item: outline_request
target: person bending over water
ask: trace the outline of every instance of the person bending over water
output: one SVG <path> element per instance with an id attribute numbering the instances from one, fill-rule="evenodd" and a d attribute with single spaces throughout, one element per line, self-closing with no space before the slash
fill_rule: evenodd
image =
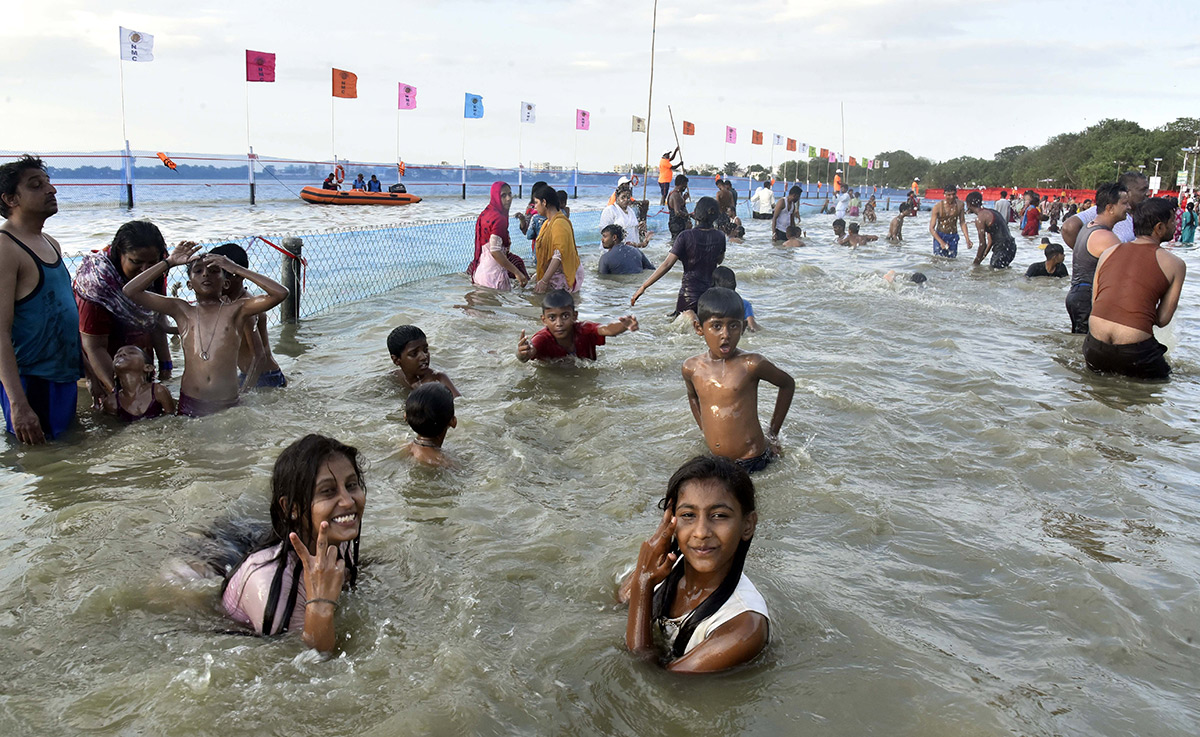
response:
<path id="1" fill-rule="evenodd" d="M 732 290 L 714 287 L 703 294 L 698 303 L 698 318 L 693 322 L 696 332 L 704 338 L 708 351 L 688 359 L 683 363 L 682 372 L 692 413 L 712 454 L 731 459 L 750 474 L 762 470 L 779 454 L 778 435 L 793 399 L 795 384 L 793 377 L 759 354 L 742 352 L 737 347 L 744 330 L 744 311 L 742 299 Z M 764 435 L 758 416 L 757 390 L 761 379 L 774 384 L 779 390 L 768 433 Z"/>
<path id="2" fill-rule="evenodd" d="M 112 360 L 114 368 L 114 391 L 101 402 L 104 411 L 117 417 L 122 421 L 129 422 L 173 414 L 176 410 L 176 403 L 169 390 L 161 384 L 154 381 L 156 373 L 147 353 L 137 345 L 127 345 L 118 349 Z"/>
<path id="3" fill-rule="evenodd" d="M 358 450 L 331 438 L 311 434 L 287 446 L 275 462 L 271 480 L 270 512 L 271 528 L 267 538 L 227 576 L 221 595 L 223 608 L 233 620 L 251 627 L 257 635 L 273 635 L 301 630 L 304 644 L 323 653 L 332 651 L 336 643 L 335 617 L 344 585 L 354 589 L 359 567 L 359 544 L 366 492 L 362 477 Z"/>
<path id="4" fill-rule="evenodd" d="M 670 479 L 665 497 L 658 503 L 664 514 L 654 534 L 642 544 L 634 569 L 619 589 L 618 600 L 629 605 L 625 645 L 633 653 L 650 657 L 659 656 L 669 671 L 688 673 L 718 672 L 751 661 L 765 648 L 769 639 L 769 615 L 766 602 L 742 570 L 757 524 L 754 484 L 746 472 L 724 458 L 696 457 L 682 465 Z M 660 654 L 655 645 L 656 635 L 667 651 Z"/>
<path id="5" fill-rule="evenodd" d="M 272 354 L 267 326 L 267 318 L 264 312 L 247 320 L 243 329 L 243 338 L 238 355 L 239 381 L 243 391 L 256 388 L 282 388 L 287 386 L 287 379 Z M 223 291 L 224 297 L 230 301 L 250 296 L 244 285 L 245 279 L 240 275 L 225 273 L 226 285 Z M 244 249 L 234 243 L 227 243 L 212 249 L 211 253 L 227 257 L 236 264 L 248 270 L 248 256 Z"/>
<path id="6" fill-rule="evenodd" d="M 1166 379 L 1171 370 L 1164 357 L 1167 349 L 1154 338 L 1153 327 L 1164 327 L 1170 323 L 1178 304 L 1186 273 L 1186 266 L 1183 260 L 1161 247 L 1161 243 L 1171 240 L 1175 232 L 1175 207 L 1164 198 L 1149 198 L 1133 209 L 1135 240 L 1108 248 L 1099 259 L 1095 273 L 1095 287 L 1088 334 L 1083 343 L 1083 355 L 1089 369 L 1101 373 L 1115 373 L 1135 378 Z"/>
<path id="7" fill-rule="evenodd" d="M 684 271 L 677 299 L 675 314 L 690 313 L 694 315 L 698 298 L 711 286 L 712 270 L 724 260 L 726 247 L 726 235 L 713 227 L 720 213 L 717 201 L 709 197 L 703 197 L 697 203 L 694 215 L 697 221 L 697 227 L 685 231 L 676 238 L 668 255 L 654 272 L 636 291 L 630 301 L 631 306 L 635 306 L 638 299 L 679 261 L 683 261 Z"/>
<path id="8" fill-rule="evenodd" d="M 392 330 L 387 339 L 387 345 L 392 363 L 399 368 L 390 375 L 406 388 L 413 389 L 427 383 L 441 383 L 455 396 L 462 396 L 447 375 L 430 367 L 430 351 L 426 335 L 419 327 L 412 325 L 401 325 Z"/>
<path id="9" fill-rule="evenodd" d="M 409 395 L 405 405 L 405 420 L 418 437 L 403 448 L 415 461 L 429 466 L 445 468 L 454 465 L 441 449 L 448 429 L 458 426 L 454 411 L 454 396 L 446 387 L 438 383 L 427 383 L 418 387 Z"/>
<path id="10" fill-rule="evenodd" d="M 517 357 L 523 363 L 532 359 L 547 360 L 574 357 L 591 360 L 596 360 L 596 347 L 605 344 L 605 339 L 629 331 L 637 331 L 639 327 L 636 317 L 629 315 L 605 326 L 590 322 L 579 322 L 573 296 L 565 290 L 555 290 L 546 295 L 542 304 L 542 322 L 544 327 L 529 339 L 523 329 L 518 341 Z"/>
<path id="11" fill-rule="evenodd" d="M 195 257 L 200 247 L 189 241 L 175 247 L 167 259 L 142 272 L 124 287 L 123 292 L 137 304 L 175 318 L 183 344 L 185 363 L 177 409 L 179 414 L 202 417 L 236 405 L 238 400 L 237 360 L 245 321 L 280 304 L 288 294 L 288 290 L 273 280 L 237 265 L 225 256 L 208 254 Z M 154 282 L 160 279 L 173 267 L 187 264 L 189 283 L 196 296 L 196 304 L 146 291 Z M 222 298 L 226 272 L 247 278 L 267 294 L 227 301 Z"/>
<path id="12" fill-rule="evenodd" d="M 990 252 L 991 256 L 990 266 L 994 269 L 1007 268 L 1015 257 L 1016 251 L 1016 244 L 1009 229 L 1007 221 L 997 211 L 983 207 L 982 195 L 978 192 L 970 192 L 965 199 L 968 211 L 975 215 L 979 241 L 979 248 L 973 263 L 978 266 Z"/>
<path id="13" fill-rule="evenodd" d="M 966 226 L 964 206 L 957 198 L 956 186 L 951 185 L 944 188 L 944 199 L 935 204 L 932 210 L 929 231 L 934 241 L 932 254 L 949 258 L 956 258 L 959 240 L 959 225 L 962 229 L 962 235 L 966 240 L 968 250 L 973 247 Z"/>

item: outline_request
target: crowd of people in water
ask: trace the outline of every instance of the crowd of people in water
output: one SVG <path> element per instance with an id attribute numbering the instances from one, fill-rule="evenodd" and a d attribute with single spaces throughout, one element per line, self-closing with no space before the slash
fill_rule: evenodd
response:
<path id="1" fill-rule="evenodd" d="M 286 287 L 249 269 L 246 252 L 232 242 L 205 252 L 189 241 L 169 249 L 158 227 L 146 220 L 122 224 L 108 246 L 84 257 L 72 279 L 57 241 L 43 231 L 58 208 L 55 189 L 40 159 L 26 157 L 0 167 L 0 328 L 12 338 L 0 342 L 0 396 L 8 432 L 24 445 L 59 438 L 75 424 L 82 379 L 94 410 L 130 422 L 171 414 L 202 417 L 234 407 L 245 392 L 283 389 L 289 383 L 272 355 L 265 314 L 288 296 Z M 768 644 L 769 616 L 766 602 L 742 570 L 757 522 L 752 474 L 765 470 L 782 452 L 778 438 L 792 403 L 795 379 L 764 356 L 739 349 L 743 333 L 759 329 L 752 305 L 738 294 L 736 274 L 723 264 L 727 247 L 745 236 L 732 183 L 719 179 L 716 195 L 690 203 L 687 174 L 674 174 L 677 151 L 664 153 L 659 175 L 670 234 L 670 252 L 656 267 L 646 256 L 648 202 L 634 202 L 632 183 L 622 177 L 600 219 L 599 275 L 650 273 L 629 297 L 631 307 L 680 261 L 683 272 L 673 312 L 704 340 L 705 349 L 680 366 L 691 412 L 710 452 L 680 466 L 661 501 L 662 517 L 618 591 L 629 607 L 625 642 L 632 653 L 657 654 L 672 671 L 713 671 L 750 661 Z M 1152 330 L 1170 323 L 1185 279 L 1185 263 L 1161 244 L 1195 238 L 1195 203 L 1150 197 L 1145 176 L 1132 172 L 1097 187 L 1094 206 L 1055 201 L 1043 214 L 1037 193 L 1025 192 L 1019 206 L 1007 195 L 987 207 L 978 191 L 959 201 L 957 188 L 947 186 L 929 216 L 933 257 L 956 259 L 961 236 L 976 264 L 1009 269 L 1017 251 L 1011 223 L 1032 238 L 1046 219 L 1073 253 L 1066 308 L 1072 332 L 1086 333 L 1081 351 L 1090 370 L 1161 380 L 1171 372 Z M 337 647 L 336 614 L 343 591 L 355 585 L 359 564 L 358 541 L 366 494 L 358 450 L 316 433 L 294 442 L 279 455 L 272 474 L 267 532 L 206 561 L 224 579 L 220 603 L 228 616 L 261 635 L 300 631 L 306 644 L 325 653 Z M 515 218 L 533 259 L 530 266 L 511 244 L 512 188 L 496 181 L 476 222 L 474 252 L 465 272 L 476 286 L 501 291 L 528 286 L 540 296 L 541 328 L 516 340 L 515 356 L 521 363 L 594 360 L 606 340 L 640 328 L 633 313 L 604 324 L 579 320 L 576 304 L 587 280 L 564 192 L 539 181 Z M 416 325 L 401 325 L 386 338 L 396 383 L 406 392 L 405 417 L 415 436 L 405 451 L 416 462 L 438 467 L 454 463 L 442 450 L 455 418 L 456 386 L 447 374 L 432 367 L 427 337 Z M 766 181 L 751 197 L 753 218 L 766 220 L 778 248 L 807 248 L 800 215 L 801 186 L 793 186 L 777 201 Z M 876 221 L 876 202 L 843 185 L 832 208 L 834 241 L 856 249 L 878 241 L 859 227 Z M 1045 260 L 1028 266 L 1027 277 L 1067 277 L 1064 246 L 1043 239 Z M 890 224 L 884 243 L 903 244 L 903 223 L 921 210 L 915 190 Z M 774 409 L 765 430 L 758 415 L 758 389 L 763 380 L 777 388 Z M 167 272 L 182 266 L 194 301 L 167 294 Z M 175 335 L 184 357 L 178 398 L 163 385 L 175 372 L 169 345 Z M 966 214 L 975 215 L 978 248 L 968 232 Z"/>

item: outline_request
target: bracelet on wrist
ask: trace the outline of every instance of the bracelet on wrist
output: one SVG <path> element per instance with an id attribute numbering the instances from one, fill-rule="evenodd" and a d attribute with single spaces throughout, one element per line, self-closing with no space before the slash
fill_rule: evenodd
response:
<path id="1" fill-rule="evenodd" d="M 309 599 L 306 603 L 306 607 L 314 603 L 325 603 L 332 604 L 335 610 L 338 608 L 338 601 L 324 598 L 315 598 L 313 599 Z"/>

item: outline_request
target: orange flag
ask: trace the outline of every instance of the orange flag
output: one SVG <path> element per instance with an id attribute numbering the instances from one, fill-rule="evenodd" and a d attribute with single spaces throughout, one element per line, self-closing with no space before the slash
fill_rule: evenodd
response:
<path id="1" fill-rule="evenodd" d="M 695 135 L 695 128 L 693 123 L 687 121 L 683 121 L 682 128 L 683 126 L 683 135 Z"/>
<path id="2" fill-rule="evenodd" d="M 797 151 L 797 143 L 796 139 L 787 138 L 786 150 L 791 151 Z"/>
<path id="3" fill-rule="evenodd" d="M 332 71 L 332 94 L 334 97 L 347 98 L 357 98 L 357 75 L 351 72 L 341 70 L 334 68 Z"/>
<path id="4" fill-rule="evenodd" d="M 763 133 L 759 131 L 752 130 L 752 136 L 751 143 L 755 145 L 763 145 Z"/>

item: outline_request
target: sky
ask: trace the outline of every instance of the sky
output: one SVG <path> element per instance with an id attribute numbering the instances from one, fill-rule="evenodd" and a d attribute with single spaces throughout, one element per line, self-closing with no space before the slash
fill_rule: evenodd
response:
<path id="1" fill-rule="evenodd" d="M 134 150 L 244 154 L 249 142 L 260 155 L 327 160 L 334 154 L 353 161 L 462 162 L 495 166 L 545 161 L 599 171 L 646 157 L 646 135 L 631 133 L 632 115 L 647 117 L 653 0 L 352 2 L 147 2 L 58 0 L 7 6 L 0 29 L 0 149 L 43 153 L 116 150 L 122 146 L 122 71 L 127 135 Z M 964 155 L 987 157 L 1009 145 L 1038 146 L 1057 133 L 1081 130 L 1105 118 L 1120 117 L 1154 128 L 1179 117 L 1200 117 L 1200 2 L 920 0 L 744 0 L 740 2 L 661 0 L 658 5 L 649 147 L 652 162 L 675 142 L 667 105 L 681 134 L 684 119 L 695 124 L 696 136 L 680 136 L 686 163 L 781 163 L 788 151 L 750 144 L 752 129 L 785 136 L 859 157 L 900 148 L 938 161 Z M 155 36 L 153 63 L 119 62 L 119 25 Z M 277 83 L 245 84 L 245 50 L 277 53 Z M 332 67 L 358 74 L 358 100 L 331 99 Z M 403 81 L 418 89 L 418 109 L 397 112 L 397 85 Z M 483 96 L 485 118 L 463 121 L 463 98 L 467 92 Z M 536 124 L 519 124 L 522 101 L 537 104 Z M 591 130 L 574 131 L 576 108 L 592 113 Z M 724 146 L 725 125 L 738 128 L 738 144 Z"/>

